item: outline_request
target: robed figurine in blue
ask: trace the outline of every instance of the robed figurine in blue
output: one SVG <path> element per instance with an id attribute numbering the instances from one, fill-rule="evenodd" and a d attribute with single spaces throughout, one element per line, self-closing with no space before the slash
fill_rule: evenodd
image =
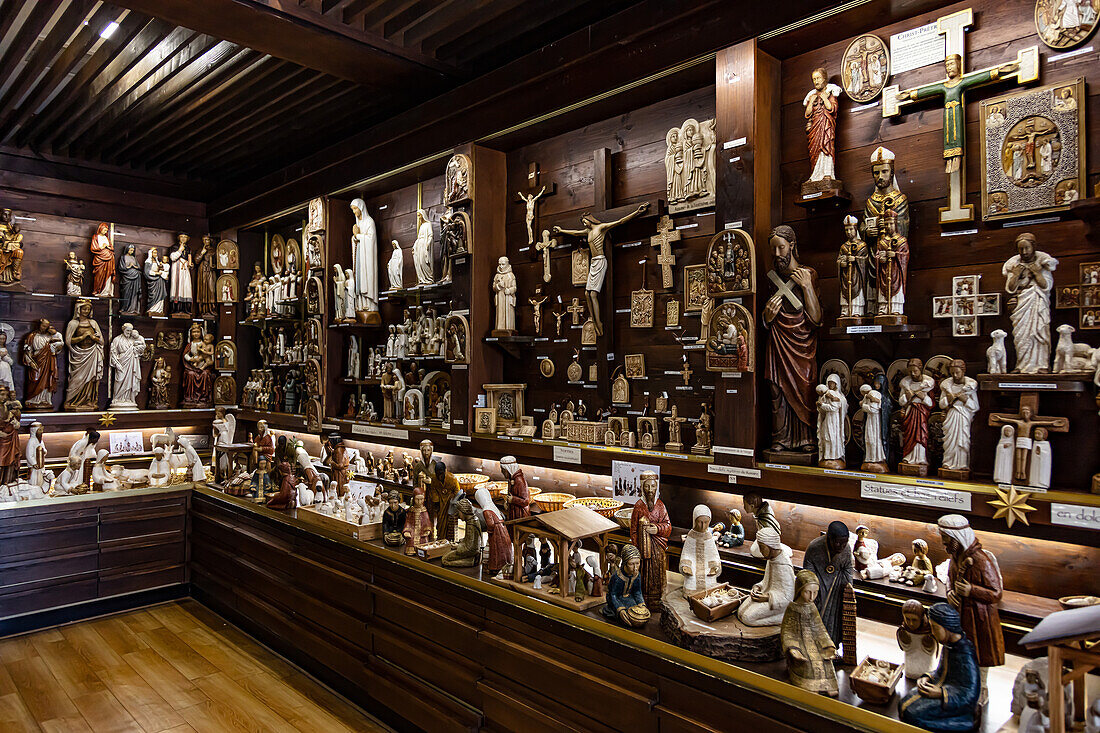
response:
<path id="1" fill-rule="evenodd" d="M 977 657 L 973 643 L 964 633 L 959 612 L 948 604 L 942 602 L 929 607 L 928 614 L 932 634 L 943 648 L 937 670 L 919 679 L 917 685 L 900 703 L 899 708 L 902 721 L 930 731 L 973 731 L 979 723 L 981 684 Z"/>
<path id="2" fill-rule="evenodd" d="M 622 547 L 619 567 L 612 569 L 607 585 L 606 594 L 606 604 L 602 610 L 604 616 L 612 619 L 617 618 L 625 625 L 632 627 L 642 627 L 649 619 L 651 614 L 645 604 L 640 571 L 641 558 L 640 551 L 633 545 L 627 544 Z"/>

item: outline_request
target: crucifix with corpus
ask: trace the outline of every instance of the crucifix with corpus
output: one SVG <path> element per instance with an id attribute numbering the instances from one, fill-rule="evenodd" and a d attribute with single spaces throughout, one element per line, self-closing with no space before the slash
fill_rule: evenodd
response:
<path id="1" fill-rule="evenodd" d="M 898 114 L 901 105 L 937 97 L 943 97 L 943 156 L 945 160 L 945 171 L 949 177 L 949 206 L 940 208 L 939 219 L 941 224 L 973 221 L 973 206 L 965 203 L 965 167 L 963 160 L 965 153 L 965 95 L 968 90 L 1014 77 L 1021 84 L 1037 80 L 1039 76 L 1039 61 L 1038 46 L 1033 46 L 1018 51 L 1016 59 L 984 70 L 964 73 L 965 30 L 973 24 L 973 9 L 969 8 L 937 19 L 938 33 L 945 36 L 946 48 L 945 67 L 946 79 L 899 92 L 898 85 L 887 86 L 883 91 L 882 117 L 890 117 Z"/>
<path id="2" fill-rule="evenodd" d="M 525 218 L 528 240 L 528 246 L 535 244 L 534 229 L 534 224 L 537 214 L 536 207 L 539 199 L 552 196 L 556 193 L 556 184 L 543 185 L 539 188 L 539 167 L 537 163 L 530 163 L 527 177 L 528 181 L 527 191 L 517 192 L 518 200 L 526 205 Z M 548 276 L 545 281 L 549 282 Z"/>
<path id="3" fill-rule="evenodd" d="M 672 243 L 681 239 L 681 232 L 675 230 L 673 221 L 665 214 L 659 220 L 657 224 L 658 233 L 650 238 L 651 246 L 658 248 L 657 263 L 661 268 L 662 276 L 662 289 L 674 288 L 673 269 L 677 261 L 672 250 Z"/>
<path id="4" fill-rule="evenodd" d="M 551 282 L 550 255 L 551 250 L 557 247 L 559 240 L 550 238 L 549 230 L 543 229 L 541 240 L 535 243 L 536 250 L 541 254 L 543 269 L 543 281 L 547 283 Z"/>
<path id="5" fill-rule="evenodd" d="M 1028 484 L 1030 476 L 1030 464 L 1033 457 L 1034 435 L 1036 429 L 1041 428 L 1047 431 L 1063 433 L 1068 432 L 1070 422 L 1064 417 L 1051 417 L 1037 416 L 1039 393 L 1029 392 L 1021 395 L 1019 412 L 1015 414 L 1005 413 L 994 413 L 989 415 L 989 425 L 995 427 L 1009 425 L 1015 429 L 1015 446 L 1013 460 L 1013 483 Z"/>

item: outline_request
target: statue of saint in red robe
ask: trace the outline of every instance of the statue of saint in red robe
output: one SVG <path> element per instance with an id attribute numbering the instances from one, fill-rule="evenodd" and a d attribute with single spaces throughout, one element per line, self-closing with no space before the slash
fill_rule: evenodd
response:
<path id="1" fill-rule="evenodd" d="M 643 497 L 634 506 L 631 516 L 630 542 L 640 551 L 641 557 L 640 573 L 645 604 L 652 611 L 659 609 L 664 587 L 667 568 L 666 552 L 672 527 L 668 513 L 663 503 L 657 496 L 659 481 L 656 472 L 646 471 L 640 475 Z"/>

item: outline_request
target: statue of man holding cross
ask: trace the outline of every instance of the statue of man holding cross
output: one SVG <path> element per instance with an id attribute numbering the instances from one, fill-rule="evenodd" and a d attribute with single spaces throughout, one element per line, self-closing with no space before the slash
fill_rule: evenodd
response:
<path id="1" fill-rule="evenodd" d="M 773 269 L 766 273 L 775 290 L 763 307 L 763 321 L 770 334 L 766 348 L 766 377 L 769 382 L 773 416 L 771 448 L 773 452 L 799 452 L 811 455 L 815 449 L 816 414 L 814 385 L 817 374 L 816 356 L 817 342 L 816 330 L 821 325 L 822 316 L 815 269 L 799 264 L 796 236 L 792 228 L 782 224 L 773 230 L 769 241 L 773 254 Z"/>

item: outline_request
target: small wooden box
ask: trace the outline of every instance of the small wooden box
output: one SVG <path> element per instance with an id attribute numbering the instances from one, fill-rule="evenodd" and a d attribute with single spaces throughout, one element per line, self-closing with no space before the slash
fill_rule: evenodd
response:
<path id="1" fill-rule="evenodd" d="M 420 559 L 428 561 L 434 560 L 442 557 L 452 550 L 451 542 L 445 540 L 441 540 L 421 545 L 416 546 L 416 554 Z"/>
<path id="2" fill-rule="evenodd" d="M 323 514 L 312 507 L 299 507 L 297 516 L 305 521 L 359 541 L 363 541 L 380 538 L 382 533 L 381 523 L 362 525 L 355 524 L 336 517 Z"/>
<path id="3" fill-rule="evenodd" d="M 711 622 L 716 621 L 732 614 L 740 605 L 747 596 L 746 592 L 733 588 L 737 593 L 736 597 L 728 602 L 714 607 L 708 607 L 701 600 L 708 595 L 732 588 L 728 583 L 722 583 L 705 591 L 699 591 L 687 595 L 687 599 L 694 614 L 701 620 Z"/>
<path id="4" fill-rule="evenodd" d="M 903 665 L 879 660 L 867 656 L 849 676 L 849 682 L 852 689 L 859 698 L 871 704 L 886 705 L 892 697 L 903 672 Z M 885 683 L 876 680 L 868 679 L 864 676 L 876 667 L 882 667 L 888 679 Z"/>

